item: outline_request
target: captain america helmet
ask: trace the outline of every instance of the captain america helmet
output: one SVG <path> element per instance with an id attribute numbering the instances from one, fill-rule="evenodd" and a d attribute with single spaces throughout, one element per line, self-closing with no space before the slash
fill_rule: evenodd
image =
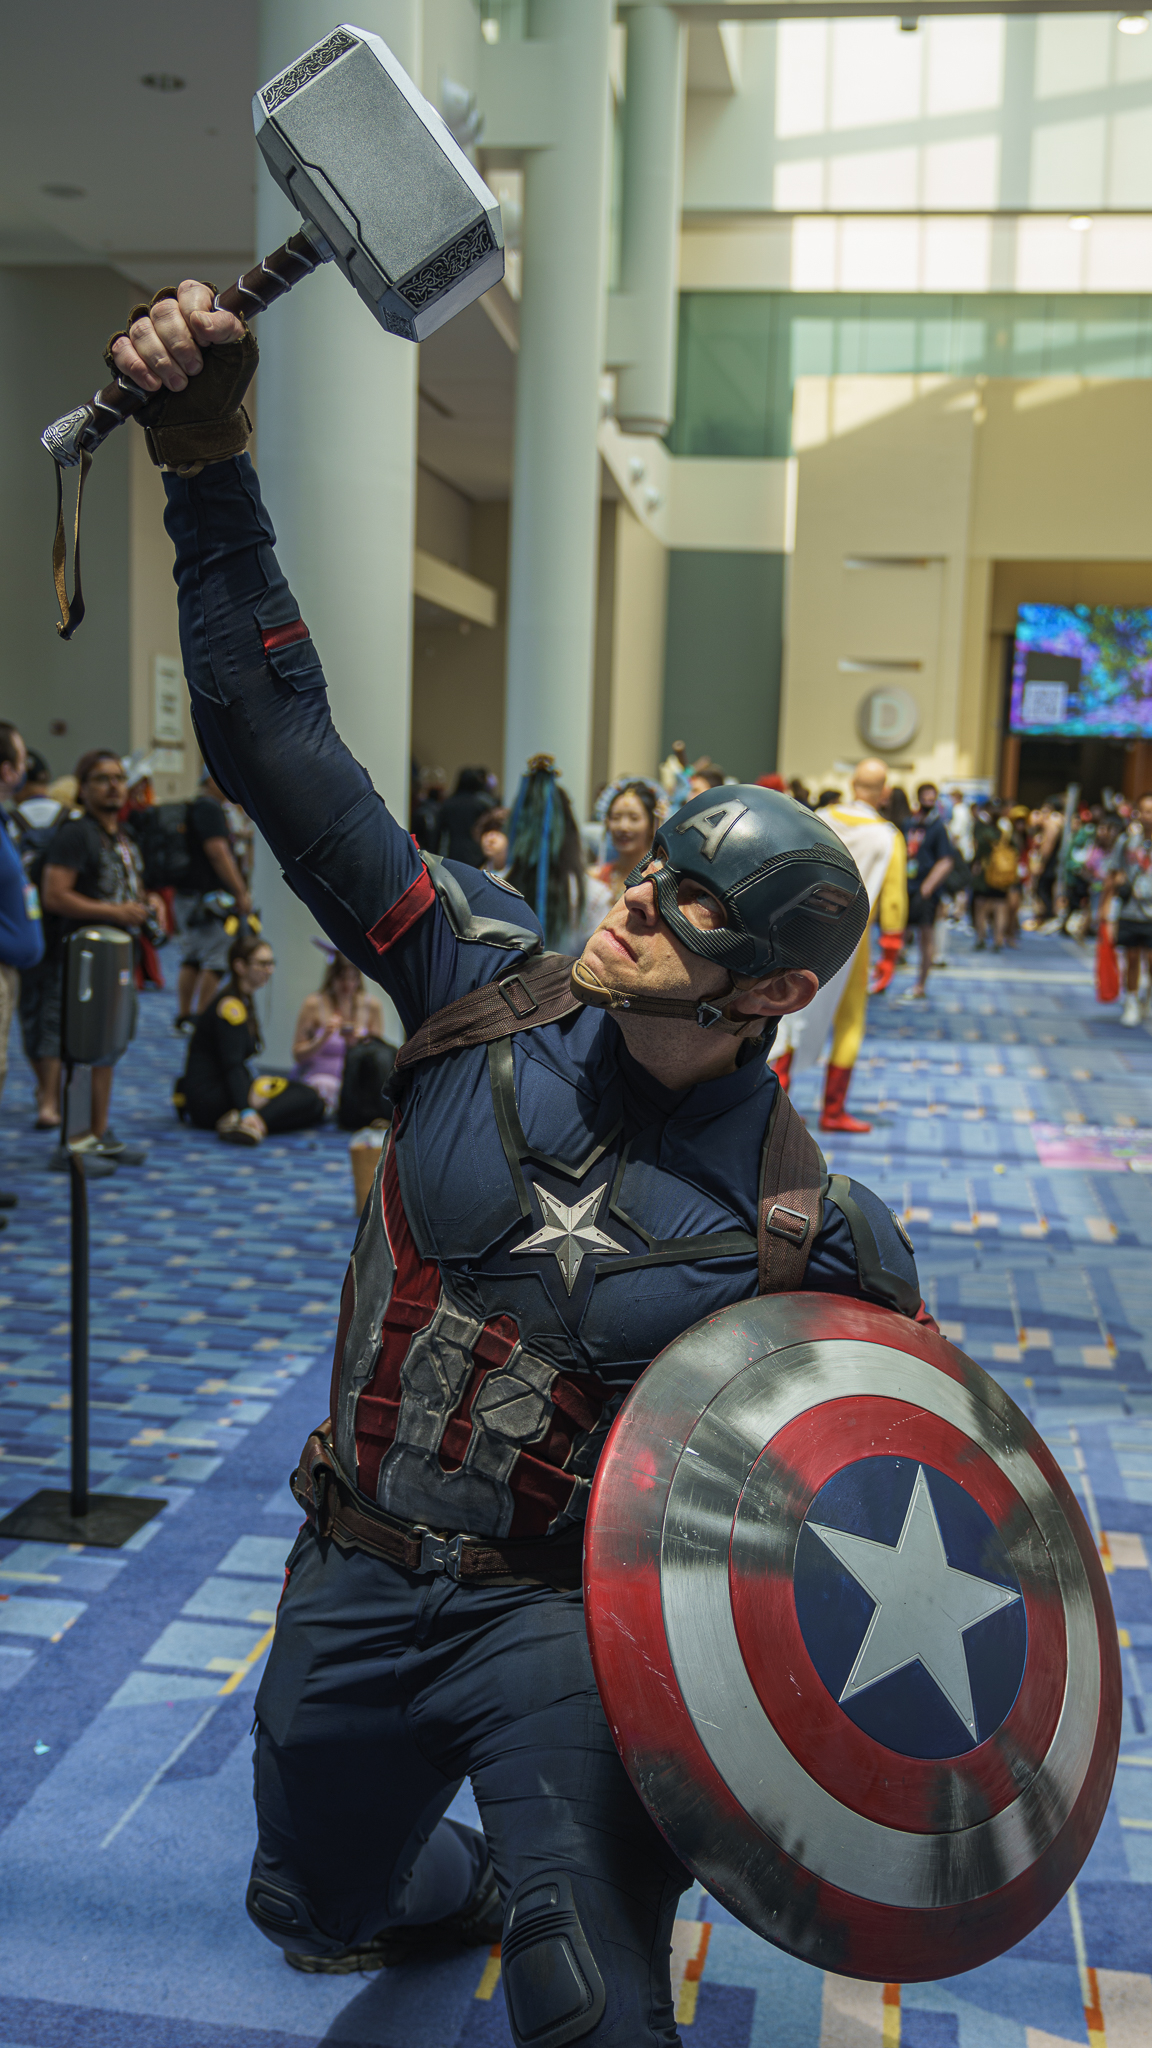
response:
<path id="1" fill-rule="evenodd" d="M 863 881 L 851 854 L 830 827 L 792 797 L 755 785 L 727 784 L 694 797 L 658 828 L 650 851 L 628 876 L 628 888 L 651 880 L 662 919 L 689 950 L 726 968 L 732 974 L 757 978 L 789 969 L 812 970 L 822 986 L 852 957 L 867 926 L 870 905 Z M 693 883 L 721 902 L 727 917 L 724 926 L 705 930 L 690 921 L 679 907 L 678 894 L 682 882 Z"/>

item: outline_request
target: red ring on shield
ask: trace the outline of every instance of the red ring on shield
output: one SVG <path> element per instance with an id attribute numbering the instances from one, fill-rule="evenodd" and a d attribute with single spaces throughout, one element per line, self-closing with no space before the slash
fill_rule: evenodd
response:
<path id="1" fill-rule="evenodd" d="M 957 1778 L 970 1796 L 969 1819 L 989 1818 L 1016 1800 L 1047 1754 L 1059 1719 L 1068 1671 L 1063 1603 L 1039 1530 L 1009 1479 L 982 1450 L 952 1424 L 924 1409 L 881 1396 L 821 1404 L 783 1427 L 765 1448 L 747 1478 L 736 1513 L 729 1556 L 729 1587 L 738 1642 L 757 1696 L 780 1736 L 805 1770 L 843 1804 L 881 1824 L 923 1833 L 953 1832 L 958 1824 Z M 863 1455 L 923 1460 L 958 1478 L 1000 1532 L 1021 1585 L 1028 1627 L 1026 1661 L 1019 1692 L 1003 1724 L 977 1748 L 953 1758 L 917 1758 L 885 1748 L 844 1714 L 812 1663 L 797 1617 L 793 1581 L 795 1546 L 808 1505 L 828 1479 Z M 774 1550 L 775 1571 L 752 1574 L 740 1568 L 740 1520 L 752 1514 L 757 1475 L 785 1510 L 794 1533 L 786 1553 Z"/>

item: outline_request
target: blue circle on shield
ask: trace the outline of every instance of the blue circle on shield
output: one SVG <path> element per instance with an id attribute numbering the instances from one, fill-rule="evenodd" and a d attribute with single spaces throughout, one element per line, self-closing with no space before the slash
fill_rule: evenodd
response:
<path id="1" fill-rule="evenodd" d="M 864 1733 L 891 1750 L 916 1758 L 952 1757 L 974 1749 L 1002 1726 L 1020 1690 L 1027 1654 L 1027 1620 L 1020 1585 L 1001 1537 L 987 1513 L 950 1476 L 912 1458 L 877 1456 L 856 1461 L 831 1477 L 812 1499 L 798 1538 L 794 1575 L 796 1611 L 804 1641 L 819 1676 L 845 1713 Z"/>

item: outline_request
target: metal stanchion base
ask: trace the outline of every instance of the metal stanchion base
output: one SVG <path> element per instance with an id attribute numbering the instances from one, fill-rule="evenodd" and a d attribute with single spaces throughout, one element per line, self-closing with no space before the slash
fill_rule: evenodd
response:
<path id="1" fill-rule="evenodd" d="M 115 1548 L 123 1545 L 167 1504 L 166 1500 L 97 1494 L 90 1496 L 86 1515 L 79 1517 L 72 1516 L 70 1493 L 44 1489 L 39 1491 L 0 1520 L 0 1537 Z"/>

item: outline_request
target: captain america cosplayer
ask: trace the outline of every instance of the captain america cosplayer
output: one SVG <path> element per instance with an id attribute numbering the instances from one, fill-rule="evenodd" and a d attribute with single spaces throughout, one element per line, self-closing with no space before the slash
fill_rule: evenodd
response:
<path id="1" fill-rule="evenodd" d="M 596 1461 L 619 1403 L 660 1348 L 719 1308 L 751 1296 L 803 1246 L 803 1284 L 925 1317 L 909 1245 L 884 1203 L 853 1181 L 823 1179 L 807 1209 L 761 1201 L 778 1106 L 818 1158 L 765 1063 L 778 1016 L 802 1006 L 855 949 L 868 912 L 859 873 L 833 832 L 789 799 L 755 787 L 708 792 L 670 820 L 559 992 L 527 903 L 487 874 L 419 853 L 333 730 L 319 657 L 277 563 L 238 404 L 256 345 L 198 284 L 141 308 L 110 348 L 117 371 L 157 394 L 148 436 L 165 474 L 184 652 L 197 731 L 215 779 L 257 822 L 293 888 L 342 952 L 390 993 L 410 1038 L 404 1092 L 344 1282 L 329 1422 L 314 1438 L 294 1482 L 310 1513 L 291 1554 L 276 1636 L 256 1704 L 256 1795 L 260 1831 L 247 1907 L 260 1929 L 303 1969 L 372 1968 L 443 1941 L 503 1941 L 503 1979 L 514 2039 L 538 2048 L 676 2043 L 668 1957 L 677 1901 L 692 1880 L 645 1812 L 616 1753 L 592 1675 L 580 1593 L 581 1524 Z M 470 1778 L 485 1832 L 444 1817 L 464 1778 Z"/>

